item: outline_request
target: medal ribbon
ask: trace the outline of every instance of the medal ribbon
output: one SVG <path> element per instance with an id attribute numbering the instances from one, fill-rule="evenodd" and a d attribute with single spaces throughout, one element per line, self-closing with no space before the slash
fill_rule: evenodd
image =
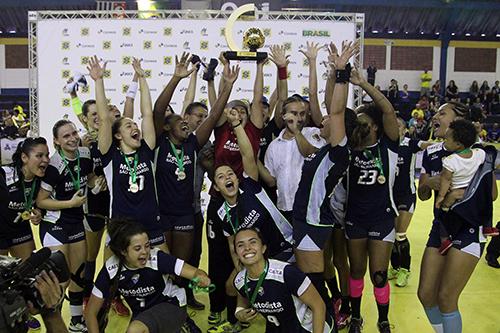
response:
<path id="1" fill-rule="evenodd" d="M 456 154 L 463 154 L 470 153 L 471 151 L 471 149 L 470 148 L 466 148 L 462 150 L 456 152 Z"/>
<path id="2" fill-rule="evenodd" d="M 77 163 L 77 170 L 76 179 L 75 177 L 72 170 L 71 169 L 62 149 L 58 151 L 65 165 L 68 170 L 72 180 L 72 182 L 76 191 L 80 191 L 80 156 L 78 150 L 77 152 L 77 157 L 76 155 Z"/>
<path id="3" fill-rule="evenodd" d="M 268 263 L 266 259 L 264 270 L 260 275 L 256 286 L 250 298 L 248 287 L 248 269 L 245 273 L 244 284 L 245 293 L 252 307 L 254 303 L 258 293 L 262 285 L 266 275 L 267 275 L 268 269 Z"/>
<path id="4" fill-rule="evenodd" d="M 124 155 L 125 162 L 129 171 L 130 176 L 132 181 L 132 183 L 136 184 L 137 174 L 138 156 L 137 152 L 135 152 L 133 160 L 134 158 L 133 164 L 134 162 L 133 169 L 131 166 L 127 156 L 126 155 L 122 153 L 123 157 Z"/>
<path id="5" fill-rule="evenodd" d="M 174 144 L 170 141 L 169 141 L 171 148 L 176 159 L 179 172 L 184 171 L 184 161 L 183 163 L 184 155 L 184 150 L 182 146 L 181 147 L 181 152 L 180 157 L 178 153 L 177 154 L 177 149 Z"/>
<path id="6" fill-rule="evenodd" d="M 230 209 L 229 205 L 226 200 L 224 203 L 225 213 L 226 211 L 226 217 L 228 222 L 231 226 L 235 235 L 238 230 L 239 226 L 238 216 L 236 214 L 235 223 L 236 224 L 233 224 L 230 213 Z"/>
<path id="7" fill-rule="evenodd" d="M 34 178 L 32 182 L 32 186 L 30 187 L 30 191 L 29 196 L 26 195 L 26 191 L 24 181 L 21 182 L 22 186 L 22 189 L 24 197 L 24 207 L 25 211 L 31 211 L 32 208 L 33 198 L 36 186 L 36 178 Z"/>
<path id="8" fill-rule="evenodd" d="M 196 277 L 189 282 L 188 287 L 194 291 L 192 292 L 203 292 L 210 293 L 214 291 L 215 291 L 216 287 L 215 284 L 210 284 L 209 286 L 205 287 L 203 287 L 199 286 L 199 279 L 200 278 Z"/>
<path id="9" fill-rule="evenodd" d="M 363 152 L 364 156 L 369 159 L 374 161 L 379 172 L 381 176 L 384 176 L 384 172 L 382 163 L 379 145 L 377 145 L 377 156 L 373 156 L 373 155 L 370 150 L 366 149 Z"/>

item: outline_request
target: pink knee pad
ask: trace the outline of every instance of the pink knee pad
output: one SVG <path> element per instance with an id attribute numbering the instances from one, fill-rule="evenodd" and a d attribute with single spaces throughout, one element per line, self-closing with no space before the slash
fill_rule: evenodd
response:
<path id="1" fill-rule="evenodd" d="M 380 288 L 374 287 L 374 292 L 375 298 L 378 304 L 387 304 L 389 303 L 390 295 L 390 287 L 388 283 L 386 283 L 386 285 L 384 287 Z"/>
<path id="2" fill-rule="evenodd" d="M 349 277 L 349 286 L 350 296 L 355 298 L 360 297 L 362 296 L 364 285 L 364 280 L 362 279 L 354 279 L 351 277 Z"/>

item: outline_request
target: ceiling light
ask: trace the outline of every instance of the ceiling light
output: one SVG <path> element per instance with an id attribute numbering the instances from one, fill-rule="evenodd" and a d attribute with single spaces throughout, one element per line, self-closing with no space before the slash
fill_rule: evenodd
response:
<path id="1" fill-rule="evenodd" d="M 372 30 L 373 35 L 374 34 L 376 34 L 380 31 L 376 30 Z"/>

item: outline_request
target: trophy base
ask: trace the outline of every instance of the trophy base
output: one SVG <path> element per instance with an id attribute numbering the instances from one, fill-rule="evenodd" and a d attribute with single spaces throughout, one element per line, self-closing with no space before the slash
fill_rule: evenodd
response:
<path id="1" fill-rule="evenodd" d="M 266 59 L 267 58 L 267 54 L 266 52 L 262 52 L 240 51 L 227 51 L 225 52 L 224 53 L 224 57 L 229 60 L 238 60 L 255 61 L 259 62 Z"/>

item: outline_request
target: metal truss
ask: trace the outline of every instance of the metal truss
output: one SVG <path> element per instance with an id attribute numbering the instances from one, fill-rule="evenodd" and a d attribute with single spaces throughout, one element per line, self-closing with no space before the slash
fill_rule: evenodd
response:
<path id="1" fill-rule="evenodd" d="M 33 135 L 39 135 L 38 90 L 38 67 L 37 44 L 37 22 L 43 20 L 50 20 L 97 19 L 142 19 L 146 20 L 157 19 L 228 19 L 233 11 L 201 10 L 196 11 L 190 10 L 165 10 L 153 11 L 107 10 L 105 11 L 32 11 L 28 12 L 29 30 L 28 34 L 29 40 L 29 79 L 30 83 L 29 92 L 29 107 L 31 118 L 31 131 Z M 354 67 L 362 69 L 363 65 L 364 23 L 364 14 L 356 13 L 311 12 L 276 11 L 264 12 L 259 11 L 256 16 L 268 20 L 308 21 L 354 22 L 356 25 L 356 37 L 360 42 L 360 52 L 354 58 Z M 356 86 L 354 89 L 354 106 L 362 105 L 362 89 Z"/>

